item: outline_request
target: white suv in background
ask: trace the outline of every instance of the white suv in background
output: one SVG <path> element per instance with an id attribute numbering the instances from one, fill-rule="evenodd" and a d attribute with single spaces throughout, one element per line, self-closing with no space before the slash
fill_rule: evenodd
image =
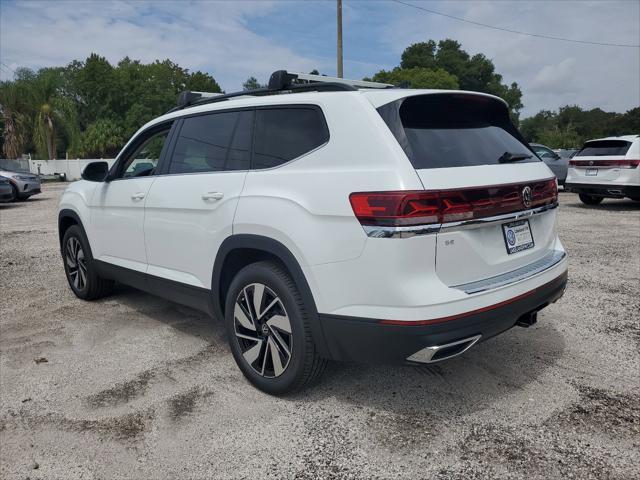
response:
<path id="1" fill-rule="evenodd" d="M 597 205 L 605 198 L 622 198 L 627 197 L 640 202 L 640 135 L 629 135 L 628 136 L 610 137 L 588 141 L 569 163 L 565 189 L 578 194 L 582 202 L 588 205 Z"/>
<path id="2" fill-rule="evenodd" d="M 478 342 L 516 326 L 534 324 L 537 312 L 562 296 L 567 280 L 567 257 L 556 232 L 557 183 L 550 169 L 537 159 L 509 119 L 507 104 L 497 97 L 473 92 L 399 89 L 386 85 L 277 71 L 266 89 L 217 96 L 183 92 L 177 108 L 142 127 L 123 149 L 110 171 L 103 161 L 87 165 L 82 180 L 70 185 L 59 201 L 59 235 L 65 270 L 71 288 L 80 299 L 95 299 L 107 294 L 115 280 L 202 310 L 224 321 L 233 355 L 244 375 L 257 387 L 274 395 L 301 388 L 321 373 L 327 359 L 378 362 L 434 362 L 457 356 Z"/>

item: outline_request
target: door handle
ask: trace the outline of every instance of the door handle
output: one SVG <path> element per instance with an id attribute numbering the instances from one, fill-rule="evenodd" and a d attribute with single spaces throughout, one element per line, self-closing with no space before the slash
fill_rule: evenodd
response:
<path id="1" fill-rule="evenodd" d="M 131 195 L 131 199 L 134 200 L 140 200 L 144 198 L 145 197 L 145 193 L 142 192 L 138 192 Z"/>
<path id="2" fill-rule="evenodd" d="M 219 200 L 223 198 L 224 194 L 221 192 L 207 192 L 203 194 L 202 195 L 202 199 L 205 200 Z"/>

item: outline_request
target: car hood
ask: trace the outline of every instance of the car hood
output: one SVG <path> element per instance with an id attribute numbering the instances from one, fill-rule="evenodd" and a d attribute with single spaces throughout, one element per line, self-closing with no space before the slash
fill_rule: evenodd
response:
<path id="1" fill-rule="evenodd" d="M 33 174 L 29 172 L 21 172 L 6 170 L 1 170 L 0 168 L 0 176 L 9 177 L 13 176 L 14 175 L 19 175 L 31 178 L 37 178 L 37 175 Z"/>

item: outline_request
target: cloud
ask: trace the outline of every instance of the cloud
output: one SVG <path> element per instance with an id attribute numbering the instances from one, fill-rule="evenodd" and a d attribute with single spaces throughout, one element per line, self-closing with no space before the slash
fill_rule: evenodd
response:
<path id="1" fill-rule="evenodd" d="M 428 39 L 455 38 L 470 54 L 483 53 L 495 63 L 497 72 L 502 74 L 506 83 L 517 82 L 523 91 L 524 115 L 532 115 L 542 108 L 554 109 L 567 104 L 577 104 L 585 108 L 601 107 L 606 110 L 624 111 L 640 105 L 640 49 L 586 45 L 549 40 L 493 30 L 425 13 L 397 4 L 398 8 L 381 33 L 388 48 L 400 53 L 406 45 Z M 472 2 L 458 1 L 415 3 L 436 10 L 472 20 L 515 30 L 600 42 L 640 44 L 640 2 L 616 1 L 599 2 L 547 1 L 492 2 L 476 0 Z"/>
<path id="2" fill-rule="evenodd" d="M 265 82 L 275 65 L 294 70 L 309 70 L 315 67 L 313 60 L 297 54 L 290 48 L 276 43 L 251 31 L 246 25 L 252 17 L 266 14 L 277 5 L 273 2 L 154 2 L 30 2 L 2 5 L 0 42 L 1 61 L 13 69 L 22 66 L 34 68 L 63 65 L 74 59 L 84 59 L 94 51 L 114 63 L 127 56 L 147 62 L 167 58 L 193 70 L 201 69 L 211 72 L 225 89 L 237 89 L 248 76 L 253 75 Z M 3 68 L 3 78 L 11 77 L 12 73 Z"/>
<path id="3" fill-rule="evenodd" d="M 14 69 L 21 65 L 34 68 L 62 65 L 95 52 L 115 63 L 126 55 L 147 62 L 168 57 L 185 68 L 210 72 L 227 92 L 238 89 L 250 74 L 264 82 L 273 70 L 284 68 L 294 71 L 309 71 L 314 68 L 330 75 L 335 74 L 335 2 L 256 1 L 202 2 L 91 1 L 8 2 L 0 0 L 0 61 Z M 523 91 L 524 115 L 531 115 L 542 109 L 554 109 L 567 104 L 576 104 L 586 108 L 600 107 L 606 110 L 625 111 L 640 104 L 640 49 L 592 46 L 542 39 L 487 29 L 419 11 L 396 2 L 344 2 L 344 35 L 345 77 L 360 78 L 397 65 L 403 50 L 412 43 L 432 39 L 455 38 L 470 54 L 483 53 L 492 60 L 506 83 L 517 82 Z M 581 2 L 575 1 L 432 1 L 408 0 L 427 8 L 505 28 L 577 39 L 617 43 L 640 43 L 640 1 Z M 1 79 L 11 78 L 13 72 L 1 65 Z"/>
<path id="4" fill-rule="evenodd" d="M 575 58 L 566 58 L 554 65 L 546 65 L 536 74 L 531 83 L 529 89 L 530 92 L 556 94 L 565 94 L 572 91 L 572 78 L 577 63 Z"/>

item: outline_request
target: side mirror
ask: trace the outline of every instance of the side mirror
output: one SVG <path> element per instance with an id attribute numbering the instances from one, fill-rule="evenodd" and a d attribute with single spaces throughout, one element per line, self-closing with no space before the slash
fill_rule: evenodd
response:
<path id="1" fill-rule="evenodd" d="M 106 177 L 109 170 L 108 162 L 104 161 L 95 161 L 97 162 L 92 162 L 86 165 L 82 171 L 81 178 L 88 181 L 96 182 L 100 182 L 104 181 Z"/>

